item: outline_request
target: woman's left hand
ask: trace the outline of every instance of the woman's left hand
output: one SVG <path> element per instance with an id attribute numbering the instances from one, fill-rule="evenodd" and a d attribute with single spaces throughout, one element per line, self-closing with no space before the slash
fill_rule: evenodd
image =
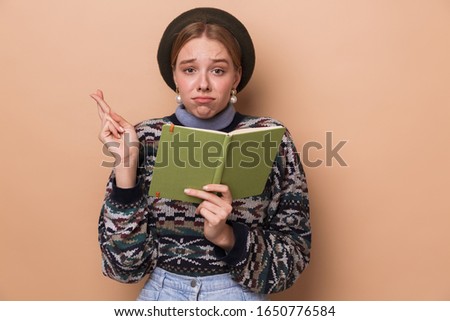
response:
<path id="1" fill-rule="evenodd" d="M 188 195 L 203 199 L 203 201 L 197 208 L 196 212 L 204 217 L 204 234 L 206 239 L 218 246 L 222 248 L 226 251 L 230 251 L 233 247 L 235 242 L 234 234 L 231 226 L 226 223 L 227 219 L 232 211 L 232 196 L 228 186 L 220 184 L 210 184 L 203 187 L 203 190 L 189 189 L 185 189 L 185 193 Z"/>

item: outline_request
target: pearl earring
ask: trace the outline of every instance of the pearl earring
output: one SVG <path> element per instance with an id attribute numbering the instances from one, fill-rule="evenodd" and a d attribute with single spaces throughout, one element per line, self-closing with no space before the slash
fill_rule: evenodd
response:
<path id="1" fill-rule="evenodd" d="M 177 96 L 176 94 L 176 102 L 179 106 L 180 105 L 182 104 L 182 100 L 180 95 L 179 93 L 178 86 L 176 89 Z"/>
<path id="2" fill-rule="evenodd" d="M 238 100 L 236 95 L 237 93 L 237 92 L 234 88 L 231 92 L 230 103 L 235 104 L 237 101 Z"/>

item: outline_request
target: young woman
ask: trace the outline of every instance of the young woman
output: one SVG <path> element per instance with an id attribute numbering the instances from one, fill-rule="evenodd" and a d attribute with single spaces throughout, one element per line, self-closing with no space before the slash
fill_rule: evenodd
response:
<path id="1" fill-rule="evenodd" d="M 163 79 L 176 93 L 177 108 L 171 116 L 150 119 L 133 126 L 108 106 L 100 90 L 90 96 L 96 101 L 102 123 L 99 138 L 116 158 L 116 164 L 109 180 L 99 222 L 99 240 L 102 254 L 104 274 L 120 282 L 136 282 L 149 275 L 148 280 L 137 299 L 142 300 L 263 300 L 267 294 L 282 291 L 292 286 L 309 262 L 311 241 L 308 194 L 305 175 L 292 139 L 287 129 L 279 147 L 279 154 L 274 163 L 263 194 L 242 199 L 234 199 L 228 186 L 220 184 L 205 185 L 202 190 L 186 189 L 184 193 L 204 200 L 199 204 L 148 196 L 158 143 L 163 125 L 170 124 L 218 130 L 228 132 L 238 128 L 276 126 L 282 123 L 267 117 L 254 117 L 241 114 L 235 110 L 236 94 L 243 89 L 250 79 L 254 68 L 255 58 L 252 40 L 243 24 L 227 12 L 213 8 L 196 8 L 183 13 L 170 23 L 162 37 L 158 51 L 158 62 Z"/>

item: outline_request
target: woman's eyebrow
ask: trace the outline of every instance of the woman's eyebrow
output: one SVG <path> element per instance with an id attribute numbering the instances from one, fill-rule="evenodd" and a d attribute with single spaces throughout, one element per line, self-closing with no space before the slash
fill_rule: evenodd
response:
<path id="1" fill-rule="evenodd" d="M 228 60 L 221 58 L 223 59 L 210 59 L 215 63 L 224 63 L 228 64 L 229 63 Z"/>
<path id="2" fill-rule="evenodd" d="M 190 64 L 196 61 L 197 59 L 195 58 L 191 58 L 193 59 L 186 59 L 179 62 L 179 65 Z M 224 63 L 229 64 L 229 61 L 226 59 L 221 58 L 217 59 L 212 59 L 210 60 L 214 63 Z"/>
<path id="3" fill-rule="evenodd" d="M 188 59 L 180 61 L 179 64 L 181 65 L 185 64 L 189 64 L 195 61 L 197 59 L 195 58 L 191 58 L 193 59 Z"/>

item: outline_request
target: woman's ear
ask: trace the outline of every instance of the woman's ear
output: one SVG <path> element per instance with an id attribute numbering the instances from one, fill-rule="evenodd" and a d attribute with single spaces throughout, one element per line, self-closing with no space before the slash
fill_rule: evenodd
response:
<path id="1" fill-rule="evenodd" d="M 176 78 L 175 71 L 174 67 L 172 65 L 172 73 L 174 82 L 176 87 L 178 88 L 177 82 Z"/>
<path id="2" fill-rule="evenodd" d="M 242 74 L 242 67 L 239 67 L 236 72 L 235 83 L 234 81 L 233 88 L 237 88 L 240 82 Z"/>

